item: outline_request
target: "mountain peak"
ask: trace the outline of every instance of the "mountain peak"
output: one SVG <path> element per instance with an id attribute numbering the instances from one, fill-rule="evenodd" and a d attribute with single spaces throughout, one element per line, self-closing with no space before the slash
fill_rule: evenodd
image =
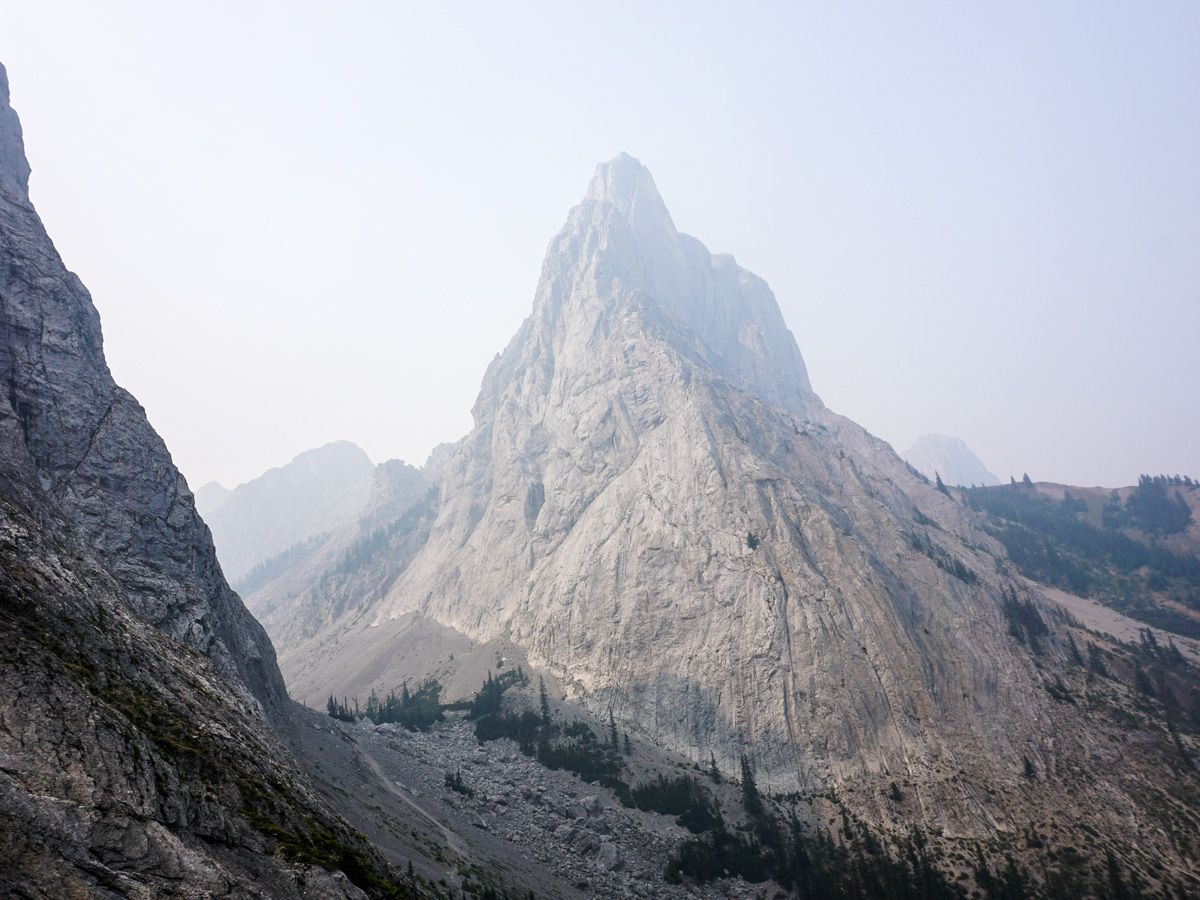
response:
<path id="1" fill-rule="evenodd" d="M 0 189 L 16 193 L 23 198 L 27 198 L 30 169 L 24 150 L 22 129 L 16 112 L 11 108 L 8 80 L 5 67 L 0 62 Z"/>
<path id="2" fill-rule="evenodd" d="M 623 152 L 611 159 L 598 165 L 588 187 L 588 198 L 627 209 L 640 196 L 650 196 L 660 205 L 662 201 L 649 170 L 636 158 Z"/>
<path id="3" fill-rule="evenodd" d="M 617 223 L 626 224 L 637 241 L 658 257 L 679 255 L 679 235 L 650 172 L 640 161 L 626 153 L 622 153 L 612 159 L 598 165 L 590 182 L 581 209 L 591 213 L 590 218 L 598 211 L 600 215 L 597 221 L 606 223 L 605 230 Z"/>
<path id="4" fill-rule="evenodd" d="M 730 255 L 713 256 L 700 241 L 678 231 L 647 167 L 625 152 L 598 166 L 583 201 L 572 208 L 563 227 L 548 248 L 531 318 L 489 369 L 473 412 L 477 425 L 488 421 L 508 389 L 536 389 L 544 396 L 552 396 L 554 379 L 569 380 L 595 368 L 598 334 L 623 343 L 614 352 L 619 358 L 641 339 L 651 338 L 665 349 L 654 364 L 673 358 L 690 373 L 695 365 L 770 404 L 806 415 L 822 405 L 813 393 L 799 349 L 766 282 L 738 266 Z"/>
<path id="5" fill-rule="evenodd" d="M 993 485 L 1001 483 L 960 437 L 936 434 L 922 434 L 902 456 L 929 478 L 940 477 L 948 484 L 964 486 L 970 484 Z"/>

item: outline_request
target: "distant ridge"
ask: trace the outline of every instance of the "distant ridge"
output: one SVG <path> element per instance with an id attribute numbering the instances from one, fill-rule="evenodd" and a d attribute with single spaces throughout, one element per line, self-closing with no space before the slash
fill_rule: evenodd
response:
<path id="1" fill-rule="evenodd" d="M 986 468 L 983 463 L 961 438 L 936 434 L 924 434 L 919 437 L 909 449 L 902 454 L 906 460 L 931 480 L 938 474 L 947 485 L 956 486 L 982 485 L 987 486 L 1000 484 L 1000 479 Z"/>

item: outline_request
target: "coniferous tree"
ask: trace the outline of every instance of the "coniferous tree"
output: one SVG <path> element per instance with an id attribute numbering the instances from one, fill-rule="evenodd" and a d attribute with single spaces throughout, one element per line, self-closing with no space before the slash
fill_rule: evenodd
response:
<path id="1" fill-rule="evenodd" d="M 610 743 L 613 750 L 619 752 L 620 746 L 618 737 L 618 733 L 612 708 L 610 705 L 609 710 Z"/>
<path id="2" fill-rule="evenodd" d="M 717 784 L 720 784 L 722 779 L 720 771 L 715 760 L 715 755 L 710 751 L 710 763 L 709 776 L 712 781 Z"/>
<path id="3" fill-rule="evenodd" d="M 950 492 L 938 472 L 935 472 L 935 479 L 936 489 L 945 495 L 950 497 Z"/>
<path id="4" fill-rule="evenodd" d="M 1118 862 L 1111 849 L 1106 849 L 1106 867 L 1108 876 L 1110 895 L 1113 900 L 1129 900 L 1133 896 L 1125 882 Z"/>
<path id="5" fill-rule="evenodd" d="M 549 728 L 551 721 L 551 714 L 550 707 L 543 677 L 539 677 L 539 697 L 541 716 L 543 727 Z"/>
<path id="6" fill-rule="evenodd" d="M 741 775 L 741 786 L 743 805 L 747 813 L 753 818 L 760 818 L 764 812 L 764 808 L 749 759 L 743 754 L 740 759 Z"/>
<path id="7" fill-rule="evenodd" d="M 1096 676 L 1107 678 L 1111 677 L 1103 658 L 1103 651 L 1093 643 L 1089 642 L 1088 647 L 1088 654 L 1089 680 L 1091 680 Z"/>
<path id="8" fill-rule="evenodd" d="M 1085 665 L 1085 662 L 1072 634 L 1068 634 L 1068 643 L 1072 661 L 1081 667 Z"/>

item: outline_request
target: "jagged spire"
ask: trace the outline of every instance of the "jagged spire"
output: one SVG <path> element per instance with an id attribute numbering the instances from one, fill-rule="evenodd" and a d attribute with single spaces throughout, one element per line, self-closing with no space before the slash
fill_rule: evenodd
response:
<path id="1" fill-rule="evenodd" d="M 588 187 L 587 199 L 609 204 L 626 213 L 640 203 L 666 212 L 665 206 L 649 171 L 640 161 L 623 152 L 612 159 L 598 165 Z"/>
<path id="2" fill-rule="evenodd" d="M 30 168 L 24 152 L 22 129 L 18 116 L 11 107 L 8 80 L 5 67 L 0 62 L 0 189 L 18 194 L 24 200 L 28 195 L 28 183 Z"/>

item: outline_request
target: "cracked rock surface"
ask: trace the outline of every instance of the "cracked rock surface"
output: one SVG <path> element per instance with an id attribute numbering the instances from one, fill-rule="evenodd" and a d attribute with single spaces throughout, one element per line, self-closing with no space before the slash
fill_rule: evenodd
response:
<path id="1" fill-rule="evenodd" d="M 10 105 L 6 72 L 0 67 L 0 727 L 0 895 L 26 897 L 231 897 L 360 898 L 395 877 L 380 855 L 328 808 L 277 738 L 272 726 L 285 727 L 293 714 L 269 639 L 225 581 L 188 487 L 136 400 L 114 383 L 104 359 L 99 319 L 85 287 L 63 266 L 30 201 L 20 125 Z M 400 879 L 396 891 L 415 896 L 416 887 Z"/>

